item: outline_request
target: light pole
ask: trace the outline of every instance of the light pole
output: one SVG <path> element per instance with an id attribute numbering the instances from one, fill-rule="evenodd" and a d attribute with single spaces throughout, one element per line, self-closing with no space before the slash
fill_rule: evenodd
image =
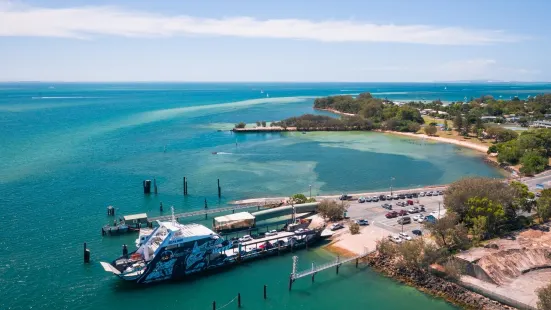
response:
<path id="1" fill-rule="evenodd" d="M 396 178 L 392 177 L 390 179 L 390 195 L 392 196 L 393 195 L 392 186 L 392 181 Z"/>
<path id="2" fill-rule="evenodd" d="M 440 206 L 441 204 L 442 203 L 438 202 L 438 207 L 439 205 L 438 210 L 438 216 L 437 220 L 439 220 L 440 216 Z"/>
<path id="3" fill-rule="evenodd" d="M 312 185 L 309 185 L 310 197 L 311 199 L 312 197 Z"/>

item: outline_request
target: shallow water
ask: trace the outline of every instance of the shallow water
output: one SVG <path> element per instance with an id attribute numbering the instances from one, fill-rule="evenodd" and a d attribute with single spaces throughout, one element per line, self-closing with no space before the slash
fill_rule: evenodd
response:
<path id="1" fill-rule="evenodd" d="M 157 215 L 160 200 L 166 206 L 174 205 L 177 212 L 202 208 L 205 197 L 212 208 L 232 200 L 256 197 L 289 195 L 298 192 L 320 194 L 387 189 L 393 176 L 395 188 L 448 183 L 467 175 L 502 176 L 499 171 L 484 164 L 479 154 L 456 146 L 375 133 L 300 133 L 235 135 L 228 131 L 234 123 L 278 120 L 304 113 L 318 113 L 311 108 L 315 96 L 365 91 L 384 92 L 390 98 L 414 98 L 429 96 L 458 101 L 466 91 L 448 85 L 448 94 L 433 84 L 79 84 L 25 84 L 0 84 L 0 176 L 3 235 L 0 239 L 0 309 L 81 309 L 149 306 L 167 309 L 210 309 L 214 299 L 220 307 L 241 291 L 244 305 L 250 309 L 302 309 L 339 308 L 343 305 L 387 309 L 451 309 L 449 304 L 429 297 L 411 288 L 397 284 L 369 270 L 355 271 L 353 265 L 343 267 L 338 277 L 332 272 L 319 274 L 314 285 L 307 279 L 298 280 L 291 293 L 286 290 L 291 266 L 291 254 L 244 265 L 226 272 L 190 281 L 137 289 L 102 271 L 98 261 L 110 260 L 119 254 L 123 243 L 132 244 L 136 236 L 102 237 L 99 228 L 108 221 L 106 206 L 115 205 L 118 215 L 142 212 Z M 319 249 L 297 253 L 303 268 L 333 259 L 332 254 Z M 159 185 L 159 195 L 143 196 L 141 182 L 155 177 Z M 92 264 L 82 265 L 82 242 L 87 242 L 92 254 Z M 182 197 L 182 176 L 189 178 L 189 197 Z M 508 94 L 510 85 L 493 88 L 494 94 Z M 539 93 L 545 85 L 527 85 L 524 90 Z M 220 177 L 223 196 L 220 201 L 216 196 L 216 181 Z M 477 96 L 488 91 L 485 85 L 468 93 Z M 267 302 L 261 297 L 263 284 L 269 285 Z"/>

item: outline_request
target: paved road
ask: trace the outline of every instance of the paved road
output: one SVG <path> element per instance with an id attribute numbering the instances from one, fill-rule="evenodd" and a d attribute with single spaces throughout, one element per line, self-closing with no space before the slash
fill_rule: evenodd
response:
<path id="1" fill-rule="evenodd" d="M 551 188 L 551 171 L 546 171 L 532 178 L 522 178 L 521 180 L 528 186 L 531 191 L 535 191 L 536 189 L 536 184 L 542 184 L 547 188 Z"/>

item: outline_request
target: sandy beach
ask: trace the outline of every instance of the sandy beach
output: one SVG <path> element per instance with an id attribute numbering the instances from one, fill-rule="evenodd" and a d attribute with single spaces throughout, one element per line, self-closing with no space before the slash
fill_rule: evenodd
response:
<path id="1" fill-rule="evenodd" d="M 404 136 L 425 139 L 445 143 L 449 143 L 468 148 L 478 151 L 482 152 L 485 154 L 487 153 L 488 147 L 479 145 L 474 143 L 471 143 L 467 141 L 461 141 L 442 137 L 436 136 L 429 136 L 425 134 L 420 134 L 404 132 L 388 131 L 381 131 L 382 133 L 386 133 Z"/>

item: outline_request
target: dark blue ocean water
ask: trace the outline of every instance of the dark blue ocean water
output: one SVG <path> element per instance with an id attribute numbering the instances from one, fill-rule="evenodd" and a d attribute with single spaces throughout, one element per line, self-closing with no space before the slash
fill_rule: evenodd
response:
<path id="1" fill-rule="evenodd" d="M 268 84 L 238 83 L 120 83 L 116 84 L 40 83 L 0 83 L 0 205 L 2 209 L 0 247 L 0 309 L 86 309 L 148 306 L 169 309 L 209 309 L 214 298 L 221 304 L 232 299 L 238 289 L 246 298 L 249 309 L 317 309 L 342 305 L 395 309 L 402 306 L 411 309 L 447 309 L 451 306 L 368 271 L 358 272 L 344 268 L 340 276 L 322 275 L 313 287 L 307 282 L 298 284 L 291 294 L 286 291 L 286 280 L 291 267 L 290 255 L 240 267 L 224 273 L 183 283 L 161 285 L 145 289 L 124 285 L 100 268 L 98 261 L 111 259 L 119 254 L 121 243 L 132 244 L 134 236 L 101 238 L 100 227 L 107 222 L 106 206 L 115 205 L 118 215 L 141 212 L 157 215 L 160 200 L 166 206 L 174 205 L 176 211 L 201 209 L 205 198 L 213 208 L 230 200 L 308 192 L 310 184 L 314 194 L 362 191 L 387 188 L 393 176 L 396 188 L 447 183 L 467 175 L 501 176 L 499 171 L 485 165 L 478 154 L 451 145 L 428 143 L 375 133 L 307 133 L 235 135 L 228 131 L 237 122 L 272 121 L 311 112 L 314 97 L 370 91 L 376 96 L 405 100 L 440 100 L 452 101 L 489 94 L 499 97 L 526 96 L 549 91 L 551 84 L 328 84 L 290 83 Z M 331 254 L 319 249 L 298 255 L 304 264 L 331 259 Z M 144 197 L 140 182 L 156 177 L 160 194 Z M 92 251 L 92 265 L 82 265 L 82 242 L 87 242 Z M 265 303 L 260 296 L 263 283 L 269 285 L 271 299 Z M 181 196 L 183 175 L 189 178 L 189 198 Z M 220 177 L 223 194 L 221 201 L 216 196 L 216 181 Z"/>

